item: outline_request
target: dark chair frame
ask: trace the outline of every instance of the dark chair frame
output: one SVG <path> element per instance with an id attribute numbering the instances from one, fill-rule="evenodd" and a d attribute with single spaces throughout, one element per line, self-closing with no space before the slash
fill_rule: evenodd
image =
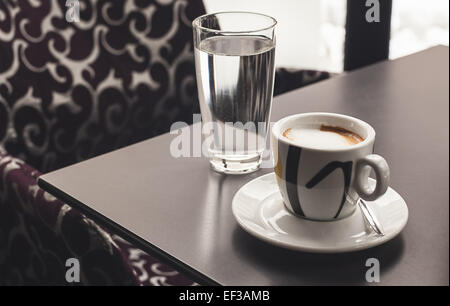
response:
<path id="1" fill-rule="evenodd" d="M 346 36 L 345 41 L 344 70 L 348 71 L 372 64 L 376 62 L 388 59 L 389 53 L 389 46 L 391 25 L 392 5 L 392 0 L 377 0 L 373 1 L 365 0 L 347 0 Z M 368 22 L 366 19 L 366 13 L 374 4 L 379 6 L 379 22 Z"/>

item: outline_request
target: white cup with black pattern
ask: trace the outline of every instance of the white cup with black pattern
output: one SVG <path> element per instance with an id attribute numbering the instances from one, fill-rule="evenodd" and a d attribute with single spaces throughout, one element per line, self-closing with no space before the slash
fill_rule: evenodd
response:
<path id="1" fill-rule="evenodd" d="M 274 168 L 278 185 L 286 207 L 290 212 L 299 217 L 313 220 L 326 221 L 338 220 L 349 216 L 355 211 L 359 198 L 369 201 L 374 201 L 385 193 L 389 184 L 389 168 L 386 160 L 382 157 L 373 153 L 375 138 L 375 131 L 367 122 L 348 116 L 330 113 L 304 113 L 286 117 L 278 121 L 272 128 L 272 147 L 274 159 Z M 322 125 L 339 127 L 360 135 L 363 140 L 356 144 L 342 148 L 316 148 L 303 145 L 301 139 L 292 140 L 282 135 L 289 128 L 305 126 L 318 126 Z M 376 177 L 376 187 L 371 187 L 368 178 L 372 168 Z"/>

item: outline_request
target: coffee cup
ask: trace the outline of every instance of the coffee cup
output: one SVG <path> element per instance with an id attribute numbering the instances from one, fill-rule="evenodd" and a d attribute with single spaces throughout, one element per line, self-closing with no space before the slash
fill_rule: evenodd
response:
<path id="1" fill-rule="evenodd" d="M 272 129 L 272 148 L 274 159 L 274 170 L 279 188 L 284 202 L 287 209 L 296 216 L 312 220 L 327 221 L 338 220 L 349 216 L 355 211 L 359 198 L 369 201 L 374 201 L 385 193 L 389 184 L 389 167 L 385 159 L 379 155 L 373 153 L 375 138 L 375 131 L 367 122 L 345 115 L 329 113 L 304 113 L 286 117 L 276 122 Z M 372 169 L 375 174 L 376 182 L 374 188 L 368 179 Z"/>

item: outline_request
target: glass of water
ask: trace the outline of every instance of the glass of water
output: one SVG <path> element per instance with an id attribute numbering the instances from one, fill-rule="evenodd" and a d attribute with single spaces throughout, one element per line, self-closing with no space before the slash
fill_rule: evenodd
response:
<path id="1" fill-rule="evenodd" d="M 212 139 L 209 149 L 210 163 L 213 169 L 219 172 L 231 174 L 240 174 L 252 172 L 258 170 L 261 164 L 263 152 L 266 146 L 266 136 L 268 129 L 273 95 L 275 48 L 275 32 L 276 20 L 266 15 L 248 12 L 224 12 L 200 16 L 193 21 L 196 74 L 203 125 L 203 132 L 209 131 Z"/>

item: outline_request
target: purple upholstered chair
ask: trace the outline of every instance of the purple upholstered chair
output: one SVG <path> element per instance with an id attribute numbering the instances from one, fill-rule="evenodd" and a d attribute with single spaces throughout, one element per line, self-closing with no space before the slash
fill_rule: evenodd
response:
<path id="1" fill-rule="evenodd" d="M 197 101 L 193 57 L 191 20 L 205 12 L 200 0 L 177 0 L 169 1 L 147 0 L 80 0 L 80 22 L 66 22 L 66 0 L 35 2 L 29 1 L 0 1 L 0 109 L 0 283 L 13 284 L 65 284 L 65 260 L 72 257 L 80 260 L 82 284 L 143 285 L 194 285 L 193 281 L 160 262 L 148 254 L 109 232 L 77 211 L 40 189 L 36 181 L 40 173 L 60 168 L 168 131 L 174 121 L 190 121 Z M 327 73 L 278 69 L 276 77 L 276 94 L 327 78 Z"/>

